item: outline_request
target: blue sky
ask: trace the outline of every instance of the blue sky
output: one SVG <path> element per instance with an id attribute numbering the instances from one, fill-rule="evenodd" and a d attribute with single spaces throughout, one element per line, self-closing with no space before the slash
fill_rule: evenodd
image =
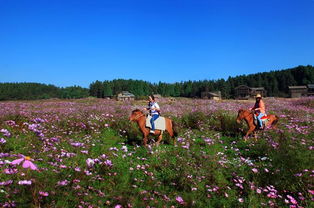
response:
<path id="1" fill-rule="evenodd" d="M 130 79 L 138 79 L 154 82 L 162 81 L 171 83 L 179 81 L 227 78 L 231 76 L 283 69 L 300 65 L 314 65 L 314 0 L 183 0 L 116 0 L 112 1 L 96 0 L 83 1 L 77 0 L 52 1 L 48 0 L 0 0 L 0 82 L 38 82 L 63 86 L 78 85 L 86 87 L 95 80 L 110 80 L 119 78 Z"/>

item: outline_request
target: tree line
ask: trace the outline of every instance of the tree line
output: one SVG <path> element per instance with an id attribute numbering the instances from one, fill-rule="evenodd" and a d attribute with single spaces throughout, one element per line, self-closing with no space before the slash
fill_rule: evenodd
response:
<path id="1" fill-rule="evenodd" d="M 53 85 L 49 85 L 37 83 L 0 83 L 0 100 L 34 100 L 38 99 L 61 98 L 66 98 L 71 99 L 89 97 L 89 89 L 78 86 L 74 86 L 62 88 L 57 87 Z"/>
<path id="2" fill-rule="evenodd" d="M 89 88 L 83 88 L 79 86 L 74 86 L 62 88 L 50 85 L 35 83 L 0 83 L 0 100 L 28 100 L 54 98 L 66 98 L 70 99 L 81 98 L 91 96 L 99 98 L 111 97 L 123 91 L 129 91 L 139 98 L 151 94 L 159 94 L 163 96 L 182 97 L 186 97 L 195 98 L 200 97 L 202 92 L 207 91 L 221 91 L 222 98 L 234 98 L 235 94 L 234 88 L 240 85 L 246 85 L 250 87 L 264 87 L 267 92 L 267 96 L 284 97 L 288 97 L 288 86 L 299 85 L 314 84 L 314 67 L 310 65 L 307 66 L 299 66 L 294 68 L 260 73 L 230 77 L 228 79 L 189 81 L 170 83 L 158 82 L 160 83 L 152 83 L 140 80 L 133 80 L 117 79 L 110 81 L 96 81 L 90 84 Z"/>
<path id="3" fill-rule="evenodd" d="M 172 84 L 160 82 L 158 83 L 151 83 L 139 80 L 128 80 L 118 79 L 110 81 L 96 81 L 90 84 L 90 95 L 95 97 L 102 98 L 115 95 L 122 91 L 128 91 L 139 97 L 154 93 L 164 96 L 183 97 L 200 97 L 202 92 L 207 91 L 221 91 L 222 97 L 227 98 L 234 98 L 235 94 L 235 88 L 240 85 L 246 85 L 250 87 L 264 87 L 267 92 L 267 96 L 284 97 L 288 97 L 288 86 L 314 84 L 314 67 L 310 65 L 307 66 L 300 66 L 290 69 L 259 73 L 247 75 L 243 75 L 234 77 L 229 77 L 226 81 L 225 79 L 211 80 L 193 81 L 177 82 Z"/>

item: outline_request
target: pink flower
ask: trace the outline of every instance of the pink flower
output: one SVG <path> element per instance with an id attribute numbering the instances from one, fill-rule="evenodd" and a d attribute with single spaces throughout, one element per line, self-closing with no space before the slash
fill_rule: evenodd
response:
<path id="1" fill-rule="evenodd" d="M 238 200 L 241 204 L 242 203 L 244 202 L 243 198 L 239 198 Z"/>
<path id="2" fill-rule="evenodd" d="M 96 163 L 95 162 L 93 159 L 89 158 L 86 160 L 86 163 L 89 168 L 94 167 L 92 166 Z"/>
<path id="3" fill-rule="evenodd" d="M 251 170 L 255 173 L 257 173 L 259 171 L 255 168 L 254 168 Z"/>
<path id="4" fill-rule="evenodd" d="M 177 196 L 176 199 L 177 202 L 181 204 L 184 204 L 184 201 L 182 197 L 181 196 Z"/>
<path id="5" fill-rule="evenodd" d="M 314 190 L 308 190 L 309 193 L 313 195 L 314 195 Z"/>
<path id="6" fill-rule="evenodd" d="M 57 185 L 61 186 L 65 186 L 70 182 L 67 180 L 63 180 L 65 181 L 58 181 Z"/>
<path id="7" fill-rule="evenodd" d="M 104 163 L 105 165 L 111 167 L 113 165 L 111 160 L 106 160 Z"/>
<path id="8" fill-rule="evenodd" d="M 262 190 L 258 188 L 257 190 L 256 188 L 256 192 L 259 194 L 261 194 Z"/>
<path id="9" fill-rule="evenodd" d="M 114 207 L 116 208 L 123 208 L 122 205 L 119 204 Z"/>
<path id="10" fill-rule="evenodd" d="M 47 197 L 49 194 L 48 192 L 39 191 L 39 195 Z"/>
<path id="11" fill-rule="evenodd" d="M 22 167 L 27 169 L 28 168 L 32 169 L 33 170 L 38 170 L 37 166 L 33 163 L 30 161 L 33 160 L 29 157 L 24 157 L 23 155 L 23 158 L 17 159 L 11 162 L 10 164 L 14 165 L 18 165 L 23 162 Z"/>
<path id="12" fill-rule="evenodd" d="M 18 184 L 21 185 L 31 185 L 32 183 L 32 181 L 30 180 L 21 180 L 23 181 L 19 181 Z"/>

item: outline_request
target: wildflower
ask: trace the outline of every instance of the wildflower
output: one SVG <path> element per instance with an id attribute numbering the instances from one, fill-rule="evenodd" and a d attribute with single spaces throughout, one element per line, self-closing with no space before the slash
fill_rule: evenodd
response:
<path id="1" fill-rule="evenodd" d="M 104 163 L 105 165 L 110 167 L 111 166 L 113 165 L 111 160 L 106 160 Z"/>
<path id="2" fill-rule="evenodd" d="M 308 192 L 312 195 L 314 195 L 314 190 L 308 190 Z"/>
<path id="3" fill-rule="evenodd" d="M 128 150 L 127 146 L 122 146 L 121 150 L 125 152 L 128 152 Z"/>
<path id="4" fill-rule="evenodd" d="M 72 146 L 76 147 L 80 147 L 84 146 L 84 144 L 79 142 L 74 142 L 70 143 Z"/>
<path id="5" fill-rule="evenodd" d="M 48 192 L 39 191 L 39 195 L 47 197 L 49 194 Z"/>
<path id="6" fill-rule="evenodd" d="M 18 184 L 21 185 L 31 185 L 32 183 L 32 181 L 30 180 L 21 180 L 23 181 L 19 181 Z"/>
<path id="7" fill-rule="evenodd" d="M 0 144 L 5 144 L 6 142 L 7 141 L 3 138 L 0 138 Z"/>
<path id="8" fill-rule="evenodd" d="M 115 208 L 123 208 L 122 205 L 118 204 L 119 205 L 115 205 Z"/>
<path id="9" fill-rule="evenodd" d="M 23 155 L 23 158 L 17 159 L 11 162 L 12 165 L 19 165 L 22 161 L 23 163 L 22 167 L 27 169 L 28 168 L 32 169 L 33 170 L 38 170 L 37 166 L 33 163 L 31 161 L 32 159 L 31 158 L 27 156 L 25 158 Z"/>
<path id="10" fill-rule="evenodd" d="M 13 183 L 13 180 L 7 180 L 9 181 L 0 182 L 0 186 L 7 186 Z"/>
<path id="11" fill-rule="evenodd" d="M 287 198 L 291 200 L 289 201 L 293 204 L 299 204 L 297 202 L 292 196 L 288 195 L 287 194 Z"/>
<path id="12" fill-rule="evenodd" d="M 176 201 L 180 204 L 184 204 L 184 201 L 182 197 L 181 196 L 177 196 L 176 199 Z"/>
<path id="13" fill-rule="evenodd" d="M 90 158 L 89 157 L 86 161 L 88 167 L 93 167 L 93 166 L 95 163 L 96 162 L 92 159 Z"/>
<path id="14" fill-rule="evenodd" d="M 243 198 L 239 198 L 238 200 L 241 204 L 242 203 L 244 202 Z"/>
<path id="15" fill-rule="evenodd" d="M 11 133 L 6 129 L 1 129 L 0 132 L 3 133 L 4 136 L 6 137 L 10 137 L 11 135 Z"/>
<path id="16" fill-rule="evenodd" d="M 254 168 L 251 170 L 255 173 L 257 173 L 259 171 L 255 168 Z"/>
<path id="17" fill-rule="evenodd" d="M 9 175 L 17 173 L 19 171 L 17 169 L 13 169 L 9 168 L 11 169 L 4 169 L 4 173 Z"/>
<path id="18" fill-rule="evenodd" d="M 65 180 L 63 181 L 58 181 L 57 185 L 62 186 L 66 186 L 67 185 L 69 181 Z"/>
<path id="19" fill-rule="evenodd" d="M 6 121 L 6 124 L 10 126 L 15 126 L 16 125 L 15 121 L 11 120 L 7 120 L 9 121 Z"/>

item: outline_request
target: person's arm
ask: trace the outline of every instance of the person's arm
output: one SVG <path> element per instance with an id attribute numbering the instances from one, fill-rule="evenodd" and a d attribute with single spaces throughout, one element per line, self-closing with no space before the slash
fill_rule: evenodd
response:
<path id="1" fill-rule="evenodd" d="M 265 105 L 263 101 L 261 101 L 259 107 L 259 109 L 265 111 Z"/>
<path id="2" fill-rule="evenodd" d="M 250 111 L 255 110 L 255 104 L 251 109 L 250 107 Z"/>
<path id="3" fill-rule="evenodd" d="M 150 109 L 155 110 L 158 112 L 160 112 L 160 108 L 158 104 L 159 103 L 155 103 L 152 107 L 152 108 Z"/>

